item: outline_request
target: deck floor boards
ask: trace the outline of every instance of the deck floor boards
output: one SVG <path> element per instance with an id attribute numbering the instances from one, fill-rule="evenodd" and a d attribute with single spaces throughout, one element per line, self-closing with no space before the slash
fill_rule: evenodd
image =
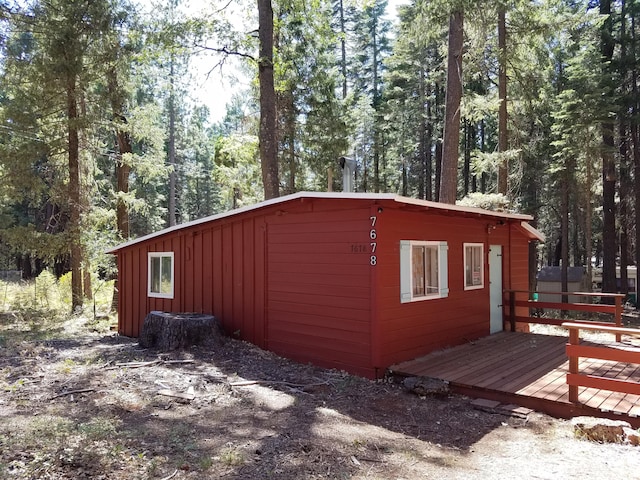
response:
<path id="1" fill-rule="evenodd" d="M 543 402 L 551 402 L 568 407 L 575 406 L 569 402 L 566 375 L 568 371 L 568 361 L 565 350 L 567 337 L 516 332 L 501 332 L 469 343 L 444 350 L 393 366 L 389 369 L 398 375 L 431 377 L 448 381 L 453 388 L 458 387 L 477 392 L 477 396 L 491 392 L 493 398 L 502 394 L 512 399 L 525 397 Z M 591 388 L 579 387 L 579 400 L 582 405 L 595 410 L 633 417 L 640 417 L 640 395 L 624 394 Z M 640 381 L 640 368 L 636 365 L 593 359 L 580 358 L 579 371 L 584 374 L 603 375 L 612 378 Z M 619 348 L 637 348 L 637 346 L 621 345 Z"/>

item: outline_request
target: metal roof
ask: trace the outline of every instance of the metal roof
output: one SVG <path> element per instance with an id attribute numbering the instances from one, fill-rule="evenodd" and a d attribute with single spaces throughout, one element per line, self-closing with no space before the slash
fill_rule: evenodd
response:
<path id="1" fill-rule="evenodd" d="M 109 249 L 106 253 L 115 253 L 119 250 L 135 244 L 149 240 L 162 235 L 213 221 L 218 220 L 267 207 L 286 203 L 300 199 L 351 199 L 377 201 L 389 201 L 409 206 L 414 206 L 437 210 L 444 212 L 452 212 L 482 216 L 501 219 L 520 220 L 523 228 L 535 239 L 544 241 L 544 235 L 526 222 L 533 219 L 531 215 L 486 210 L 481 208 L 456 205 L 411 198 L 389 193 L 356 193 L 334 192 L 298 192 L 296 193 L 267 200 L 226 212 L 205 217 L 170 227 L 126 242 Z"/>
<path id="2" fill-rule="evenodd" d="M 561 282 L 561 276 L 562 266 L 546 266 L 541 268 L 536 277 L 539 282 Z M 567 282 L 581 282 L 586 274 L 585 268 L 581 266 L 575 266 L 571 267 L 567 267 Z"/>

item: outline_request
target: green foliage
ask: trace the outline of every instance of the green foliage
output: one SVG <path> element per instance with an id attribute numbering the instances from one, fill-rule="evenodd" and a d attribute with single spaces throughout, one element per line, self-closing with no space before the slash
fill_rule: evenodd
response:
<path id="1" fill-rule="evenodd" d="M 216 143 L 215 168 L 213 172 L 213 178 L 219 189 L 219 203 L 222 210 L 227 210 L 245 205 L 251 205 L 263 198 L 260 167 L 258 159 L 258 139 L 252 136 L 238 134 L 219 138 Z"/>
<path id="2" fill-rule="evenodd" d="M 571 235 L 574 261 L 588 257 L 585 235 L 599 240 L 602 228 L 601 125 L 613 121 L 621 150 L 613 153 L 628 192 L 620 191 L 620 206 L 632 206 L 637 194 L 629 185 L 633 128 L 637 127 L 639 103 L 633 79 L 638 75 L 637 3 L 612 3 L 613 14 L 605 19 L 591 3 L 556 0 L 503 2 L 507 17 L 508 151 L 497 153 L 498 96 L 497 89 L 498 54 L 496 29 L 498 4 L 474 1 L 415 1 L 401 5 L 397 23 L 390 23 L 385 1 L 288 0 L 274 3 L 277 45 L 275 59 L 281 192 L 326 189 L 330 167 L 337 173 L 336 158 L 345 154 L 358 160 L 357 190 L 389 191 L 436 200 L 445 95 L 447 31 L 450 11 L 462 9 L 465 16 L 462 121 L 459 192 L 471 192 L 462 202 L 492 208 L 519 208 L 534 215 L 553 249 L 559 226 L 560 185 L 570 185 Z M 18 5 L 1 18 L 0 113 L 0 265 L 13 269 L 18 261 L 39 269 L 56 266 L 63 274 L 72 239 L 81 239 L 84 268 L 113 273 L 113 258 L 103 253 L 110 246 L 123 240 L 116 228 L 115 205 L 125 205 L 133 238 L 167 226 L 169 200 L 174 193 L 178 220 L 186 221 L 255 202 L 263 198 L 258 152 L 259 117 L 256 84 L 245 90 L 237 86 L 223 122 L 212 127 L 207 109 L 193 101 L 189 87 L 199 83 L 189 74 L 196 54 L 207 54 L 213 76 L 235 58 L 249 76 L 257 77 L 254 3 L 234 2 L 222 10 L 210 5 L 195 19 L 180 1 L 161 2 L 143 16 L 125 1 L 38 1 Z M 80 116 L 72 122 L 80 132 L 81 221 L 75 228 L 70 223 L 69 184 L 65 81 L 75 77 Z M 509 166 L 508 204 L 485 200 L 496 188 L 497 166 L 506 160 Z M 128 192 L 118 188 L 116 165 L 130 167 Z M 614 44 L 612 62 L 601 65 L 602 38 Z M 127 134 L 133 151 L 120 153 L 115 133 Z M 27 305 L 55 304 L 53 297 L 34 301 L 33 290 L 22 297 Z M 633 232 L 633 223 L 619 218 L 620 225 Z M 170 118 L 175 155 L 170 159 Z M 170 175 L 176 179 L 174 192 L 169 189 Z M 593 220 L 587 226 L 588 210 L 593 209 Z"/>
<path id="3" fill-rule="evenodd" d="M 462 206 L 476 207 L 493 211 L 508 211 L 512 209 L 508 198 L 503 194 L 494 193 L 490 194 L 484 194 L 480 192 L 473 192 L 468 195 L 456 203 Z"/>

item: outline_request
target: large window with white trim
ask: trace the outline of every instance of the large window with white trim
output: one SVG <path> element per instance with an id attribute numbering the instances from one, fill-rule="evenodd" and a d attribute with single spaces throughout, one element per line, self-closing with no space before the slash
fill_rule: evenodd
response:
<path id="1" fill-rule="evenodd" d="M 401 241 L 400 255 L 401 285 L 401 303 L 440 298 L 448 296 L 447 259 L 447 242 L 422 241 Z"/>
<path id="2" fill-rule="evenodd" d="M 464 243 L 464 290 L 481 289 L 484 287 L 484 245 L 476 243 Z"/>
<path id="3" fill-rule="evenodd" d="M 159 298 L 174 298 L 174 252 L 148 252 L 148 296 Z"/>

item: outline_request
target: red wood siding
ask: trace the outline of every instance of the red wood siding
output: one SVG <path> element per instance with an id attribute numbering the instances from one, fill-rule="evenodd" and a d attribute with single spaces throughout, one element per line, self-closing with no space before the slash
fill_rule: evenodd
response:
<path id="1" fill-rule="evenodd" d="M 348 209 L 345 204 L 315 202 L 312 208 L 268 218 L 267 266 L 268 349 L 287 357 L 327 367 L 343 369 L 370 377 L 374 376 L 371 359 L 371 334 L 369 240 L 369 208 Z"/>
<path id="2" fill-rule="evenodd" d="M 120 283 L 119 332 L 125 335 L 137 337 L 145 317 L 151 311 L 210 313 L 218 317 L 227 331 L 260 346 L 264 346 L 264 222 L 262 217 L 251 216 L 217 224 L 204 225 L 175 232 L 135 245 L 120 252 Z M 174 252 L 174 299 L 151 298 L 147 296 L 147 252 Z"/>
<path id="3" fill-rule="evenodd" d="M 417 357 L 434 350 L 466 342 L 489 334 L 490 318 L 488 250 L 490 244 L 503 245 L 503 286 L 509 285 L 508 253 L 509 229 L 507 225 L 497 225 L 489 219 L 436 214 L 428 212 L 409 212 L 385 210 L 378 218 L 379 263 L 377 273 L 376 306 L 379 335 L 383 340 L 375 360 L 377 367 L 384 368 L 399 361 Z M 448 248 L 448 297 L 400 304 L 400 240 L 446 241 Z M 484 288 L 475 290 L 464 290 L 464 255 L 463 244 L 470 243 L 484 243 Z M 497 227 L 488 229 L 489 224 Z"/>
<path id="4" fill-rule="evenodd" d="M 490 318 L 488 248 L 494 244 L 503 246 L 503 288 L 528 288 L 528 241 L 522 229 L 486 216 L 440 210 L 389 200 L 345 198 L 298 198 L 170 231 L 121 248 L 118 253 L 120 291 L 119 330 L 123 335 L 138 336 L 145 316 L 151 311 L 211 313 L 220 319 L 228 333 L 292 359 L 347 371 L 369 377 L 382 375 L 389 365 L 414 358 L 436 349 L 465 342 L 488 334 Z M 400 240 L 446 241 L 448 246 L 448 298 L 400 304 Z M 147 252 L 174 252 L 174 299 L 159 299 L 147 297 Z M 464 291 L 463 243 L 482 243 L 484 247 L 484 289 Z M 376 244 L 375 259 L 372 263 L 372 243 Z"/>

